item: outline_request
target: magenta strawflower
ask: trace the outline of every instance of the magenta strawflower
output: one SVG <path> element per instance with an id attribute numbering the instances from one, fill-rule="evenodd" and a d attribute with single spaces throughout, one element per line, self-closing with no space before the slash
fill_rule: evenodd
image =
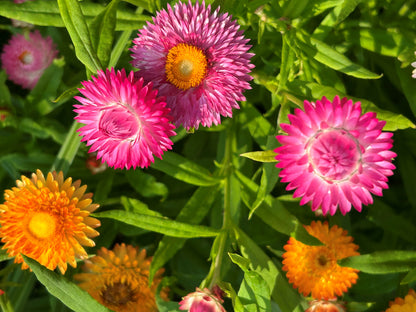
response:
<path id="1" fill-rule="evenodd" d="M 116 168 L 147 167 L 154 161 L 154 156 L 161 158 L 164 151 L 171 149 L 172 143 L 169 137 L 175 135 L 174 126 L 170 122 L 169 110 L 166 106 L 165 98 L 157 96 L 157 90 L 152 89 L 152 83 L 144 84 L 143 79 L 136 79 L 132 71 L 127 77 L 124 69 L 116 73 L 114 69 L 99 72 L 97 77 L 92 77 L 92 81 L 85 81 L 81 84 L 85 87 L 78 90 L 86 97 L 74 97 L 83 105 L 74 105 L 77 115 L 75 119 L 84 125 L 79 131 L 83 141 L 87 141 L 87 146 L 91 146 L 89 152 L 97 152 L 97 159 L 101 158 L 108 166 Z"/>
<path id="2" fill-rule="evenodd" d="M 217 286 L 215 286 L 212 292 L 209 289 L 205 288 L 202 290 L 196 287 L 196 291 L 189 294 L 185 296 L 181 302 L 179 302 L 179 310 L 186 310 L 190 312 L 227 312 L 222 305 L 223 301 L 222 296 L 222 290 Z"/>
<path id="3" fill-rule="evenodd" d="M 278 135 L 277 139 L 283 145 L 276 149 L 278 163 L 276 166 L 282 169 L 279 175 L 282 182 L 289 182 L 287 190 L 295 190 L 293 197 L 302 197 L 300 202 L 301 206 L 311 201 L 312 211 L 322 208 L 323 214 L 334 214 L 338 207 L 343 215 L 350 211 L 352 205 L 356 210 L 361 211 L 362 204 L 367 205 L 373 202 L 371 193 L 378 196 L 382 196 L 382 190 L 388 188 L 387 177 L 392 175 L 395 168 L 391 160 L 398 155 L 391 151 L 393 141 L 393 134 L 389 132 L 381 132 L 386 122 L 376 119 L 376 113 L 369 112 L 362 115 L 360 102 L 354 103 L 346 98 L 340 99 L 337 95 L 332 102 L 325 97 L 315 103 L 304 101 L 304 111 L 295 108 L 294 114 L 288 115 L 291 124 L 281 124 L 280 126 L 289 135 Z"/>
<path id="4" fill-rule="evenodd" d="M 243 91 L 250 88 L 249 81 L 253 78 L 248 74 L 254 66 L 249 62 L 253 54 L 247 52 L 251 46 L 247 44 L 249 40 L 245 39 L 239 25 L 227 14 L 219 14 L 219 8 L 212 13 L 210 4 L 206 7 L 204 2 L 193 5 L 189 0 L 188 4 L 177 2 L 173 8 L 168 4 L 167 10 L 161 10 L 153 20 L 153 24 L 149 23 L 140 30 L 137 38 L 132 42 L 136 45 L 132 48 L 132 65 L 141 70 L 136 73 L 147 81 L 153 81 L 160 94 L 167 97 L 167 104 L 171 111 L 176 126 L 182 124 L 187 129 L 198 128 L 199 124 L 207 127 L 221 123 L 220 116 L 232 117 L 232 108 L 240 108 L 236 101 L 244 101 Z"/>
<path id="5" fill-rule="evenodd" d="M 27 37 L 21 34 L 14 35 L 4 47 L 1 56 L 2 67 L 6 72 L 10 80 L 26 89 L 33 89 L 46 68 L 52 63 L 58 52 L 50 37 L 43 38 L 39 32 L 40 31 L 30 32 Z"/>

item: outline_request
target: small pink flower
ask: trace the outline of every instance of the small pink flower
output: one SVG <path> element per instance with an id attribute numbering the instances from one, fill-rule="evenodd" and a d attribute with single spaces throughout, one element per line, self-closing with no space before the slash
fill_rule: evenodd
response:
<path id="1" fill-rule="evenodd" d="M 4 47 L 1 57 L 2 66 L 11 81 L 27 89 L 33 89 L 46 68 L 50 65 L 58 53 L 50 37 L 43 38 L 39 32 L 39 31 L 29 33 L 28 38 L 21 34 L 14 35 Z"/>
<path id="2" fill-rule="evenodd" d="M 322 300 L 314 300 L 309 302 L 309 308 L 304 312 L 344 312 L 347 310 L 346 309 L 343 302 L 337 302 L 336 299 L 334 300 L 328 300 L 330 301 Z"/>
<path id="3" fill-rule="evenodd" d="M 219 292 L 214 291 L 214 293 L 209 290 L 210 289 L 205 288 L 202 290 L 196 287 L 196 292 L 191 293 L 184 297 L 182 301 L 178 303 L 180 304 L 179 310 L 186 310 L 190 312 L 227 312 L 222 305 L 223 301 Z"/>
<path id="4" fill-rule="evenodd" d="M 250 88 L 249 81 L 253 78 L 248 74 L 254 66 L 249 62 L 253 54 L 247 52 L 251 46 L 247 44 L 249 40 L 245 39 L 239 25 L 227 14 L 219 14 L 219 8 L 212 12 L 210 5 L 201 4 L 197 1 L 194 6 L 189 0 L 188 4 L 180 2 L 176 3 L 173 8 L 168 4 L 167 10 L 161 10 L 153 20 L 153 24 L 149 23 L 140 30 L 137 38 L 132 42 L 136 45 L 132 48 L 132 65 L 141 70 L 136 73 L 147 81 L 153 81 L 155 88 L 159 89 L 160 95 L 167 96 L 167 105 L 171 110 L 171 115 L 176 126 L 182 125 L 187 129 L 198 128 L 199 124 L 207 127 L 221 123 L 221 116 L 232 117 L 232 108 L 240 108 L 236 101 L 244 101 L 243 91 Z"/>
<path id="5" fill-rule="evenodd" d="M 74 97 L 83 105 L 74 105 L 77 115 L 75 119 L 84 125 L 79 131 L 83 141 L 87 141 L 87 145 L 91 147 L 89 152 L 97 152 L 97 159 L 100 158 L 110 166 L 115 168 L 148 167 L 154 160 L 153 154 L 160 158 L 165 150 L 171 149 L 172 143 L 169 137 L 175 135 L 174 126 L 170 122 L 169 110 L 163 97 L 157 97 L 157 90 L 153 89 L 151 83 L 145 85 L 142 79 L 135 79 L 132 71 L 127 77 L 124 69 L 116 73 L 114 69 L 99 72 L 97 77 L 92 77 L 92 81 L 85 81 L 81 84 L 85 87 L 78 90 L 86 97 Z"/>
<path id="6" fill-rule="evenodd" d="M 14 3 L 23 3 L 29 1 L 33 1 L 31 0 L 14 0 Z"/>
<path id="7" fill-rule="evenodd" d="M 387 177 L 392 175 L 395 168 L 391 160 L 398 155 L 389 150 L 393 147 L 392 133 L 382 131 L 386 121 L 379 121 L 373 112 L 362 114 L 360 102 L 354 103 L 346 98 L 340 99 L 337 95 L 332 102 L 325 97 L 315 103 L 304 101 L 304 111 L 296 108 L 293 114 L 288 115 L 291 124 L 281 124 L 280 126 L 289 135 L 278 135 L 277 139 L 283 145 L 276 149 L 278 163 L 276 166 L 282 169 L 279 175 L 283 182 L 289 182 L 287 190 L 296 189 L 293 196 L 302 198 L 300 202 L 301 205 L 311 202 L 313 212 L 320 207 L 324 215 L 329 212 L 333 215 L 338 207 L 343 215 L 351 210 L 351 204 L 356 210 L 361 211 L 362 204 L 367 205 L 373 202 L 372 194 L 382 197 L 382 190 L 388 188 Z"/>

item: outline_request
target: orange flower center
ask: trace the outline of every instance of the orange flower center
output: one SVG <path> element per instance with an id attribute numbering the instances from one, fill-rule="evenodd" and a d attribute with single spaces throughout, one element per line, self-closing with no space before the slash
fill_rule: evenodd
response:
<path id="1" fill-rule="evenodd" d="M 30 220 L 28 224 L 28 228 L 31 234 L 37 238 L 40 239 L 46 239 L 51 237 L 55 233 L 56 225 L 57 221 L 55 217 L 47 213 L 43 212 L 38 212 L 33 215 Z"/>
<path id="2" fill-rule="evenodd" d="M 207 62 L 206 56 L 201 49 L 191 45 L 181 43 L 170 49 L 167 56 L 166 61 L 165 69 L 167 80 L 178 88 L 184 90 L 200 85 L 206 74 Z"/>

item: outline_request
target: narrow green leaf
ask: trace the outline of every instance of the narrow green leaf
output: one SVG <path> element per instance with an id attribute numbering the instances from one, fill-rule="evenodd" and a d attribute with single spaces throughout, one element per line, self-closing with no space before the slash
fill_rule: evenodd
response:
<path id="1" fill-rule="evenodd" d="M 386 121 L 386 126 L 382 129 L 385 131 L 395 131 L 401 129 L 412 128 L 416 127 L 410 120 L 402 115 L 381 109 L 373 103 L 367 100 L 353 97 L 345 94 L 334 88 L 316 83 L 312 82 L 305 82 L 297 80 L 298 81 L 289 82 L 287 86 L 293 92 L 300 97 L 313 100 L 320 99 L 324 96 L 331 100 L 337 95 L 341 97 L 346 97 L 356 102 L 360 101 L 363 112 L 377 112 L 377 118 Z"/>
<path id="2" fill-rule="evenodd" d="M 270 123 L 254 106 L 247 103 L 242 103 L 242 109 L 239 115 L 239 122 L 243 128 L 248 128 L 251 135 L 254 139 L 260 146 L 263 150 L 267 150 L 267 140 L 268 136 L 274 134 L 275 129 Z"/>
<path id="3" fill-rule="evenodd" d="M 94 48 L 97 52 L 98 59 L 99 59 L 103 67 L 103 68 L 107 68 L 109 61 L 113 43 L 114 39 L 114 34 L 116 26 L 116 19 L 117 7 L 120 0 L 112 0 L 99 15 L 96 16 L 90 25 L 91 36 L 91 40 Z"/>
<path id="4" fill-rule="evenodd" d="M 238 294 L 239 299 L 243 303 L 246 310 L 251 312 L 271 311 L 270 290 L 266 282 L 261 275 L 254 271 L 249 268 L 250 261 L 247 259 L 236 254 L 229 253 L 229 256 L 232 262 L 238 265 L 244 273 L 244 278 L 241 284 Z"/>
<path id="5" fill-rule="evenodd" d="M 7 253 L 6 250 L 2 249 L 0 251 L 0 262 L 2 262 L 13 258 L 14 257 L 10 257 Z"/>
<path id="6" fill-rule="evenodd" d="M 120 36 L 111 52 L 110 61 L 109 59 L 108 67 L 111 68 L 116 66 L 119 60 L 119 59 L 125 48 L 131 41 L 130 37 L 132 33 L 133 32 L 129 30 L 125 30 Z"/>
<path id="7" fill-rule="evenodd" d="M 322 245 L 322 243 L 314 237 L 310 236 L 298 219 L 285 208 L 282 202 L 268 195 L 261 203 L 256 210 L 255 214 L 263 220 L 267 224 L 278 232 L 291 236 L 304 243 L 310 245 Z M 259 187 L 256 183 L 246 177 L 241 172 L 237 171 L 235 173 L 241 184 L 242 190 L 242 199 L 251 211 L 253 208 L 252 204 L 256 200 Z"/>
<path id="8" fill-rule="evenodd" d="M 404 277 L 400 283 L 402 285 L 411 283 L 415 281 L 416 281 L 416 268 L 413 269 Z"/>
<path id="9" fill-rule="evenodd" d="M 341 266 L 350 267 L 354 268 L 366 273 L 373 274 L 384 274 L 402 272 L 406 272 L 411 270 L 415 268 L 416 264 L 416 251 L 406 251 L 397 250 L 393 251 L 379 251 L 369 254 L 357 256 L 350 257 L 343 259 L 338 262 Z"/>
<path id="10" fill-rule="evenodd" d="M 272 162 L 277 162 L 276 158 L 275 160 L 276 154 L 274 151 L 275 150 L 268 150 L 266 151 L 257 151 L 240 154 L 240 156 L 245 157 L 251 159 L 255 161 L 267 163 Z"/>
<path id="11" fill-rule="evenodd" d="M 52 166 L 51 171 L 55 170 L 58 171 L 63 171 L 64 175 L 67 172 L 78 150 L 80 143 L 80 139 L 78 135 L 77 130 L 82 126 L 78 122 L 74 121 L 58 154 Z"/>
<path id="12" fill-rule="evenodd" d="M 355 43 L 361 47 L 367 50 L 383 55 L 397 58 L 404 50 L 409 49 L 415 50 L 416 46 L 415 41 L 411 38 L 406 37 L 406 35 L 398 30 L 390 29 L 384 29 L 372 27 L 372 28 L 358 28 L 347 29 L 344 34 L 346 41 Z"/>
<path id="13" fill-rule="evenodd" d="M 410 70 L 407 68 L 400 68 L 399 64 L 397 62 L 396 65 L 396 71 L 399 78 L 400 85 L 405 96 L 407 100 L 411 110 L 412 111 L 414 116 L 416 116 L 416 88 L 414 87 L 415 79 L 412 78 Z"/>
<path id="14" fill-rule="evenodd" d="M 168 189 L 166 185 L 157 181 L 155 177 L 149 174 L 145 173 L 141 170 L 128 170 L 125 174 L 128 181 L 133 188 L 140 194 L 144 197 L 151 197 L 160 196 L 166 198 L 168 194 Z"/>
<path id="15" fill-rule="evenodd" d="M 95 213 L 94 216 L 98 218 L 108 218 L 120 221 L 137 227 L 167 235 L 169 236 L 186 238 L 211 237 L 218 235 L 219 231 L 205 226 L 189 225 L 189 224 L 167 219 L 164 217 L 145 215 L 147 214 L 141 214 L 119 210 L 110 210 L 105 212 Z"/>
<path id="16" fill-rule="evenodd" d="M 93 73 L 94 73 L 103 68 L 94 49 L 91 42 L 90 35 L 82 10 L 77 0 L 57 0 L 62 19 L 74 45 L 77 58 L 85 65 L 87 69 Z"/>
<path id="17" fill-rule="evenodd" d="M 43 26 L 65 27 L 65 24 L 60 14 L 58 3 L 56 1 L 46 0 L 38 0 L 34 1 L 29 1 L 17 5 L 11 1 L 0 1 L 0 15 L 5 17 L 22 21 L 36 25 Z M 125 31 L 138 30 L 145 22 L 151 20 L 151 17 L 126 10 L 117 10 L 117 18 L 116 31 Z M 85 18 L 89 22 L 91 21 L 104 9 L 102 4 L 83 1 L 79 3 Z"/>
<path id="18" fill-rule="evenodd" d="M 111 311 L 100 304 L 85 291 L 80 288 L 75 284 L 69 281 L 64 277 L 48 269 L 32 259 L 23 255 L 24 260 L 35 274 L 40 283 L 42 283 L 47 289 L 49 293 L 56 297 L 72 310 L 79 312 L 90 312 Z"/>
<path id="19" fill-rule="evenodd" d="M 154 164 L 152 166 L 153 169 L 159 170 L 177 179 L 193 185 L 203 186 L 207 186 L 214 185 L 222 181 L 219 177 L 215 177 L 206 169 L 173 152 L 164 152 L 162 160 L 156 159 Z"/>
<path id="20" fill-rule="evenodd" d="M 122 196 L 121 198 L 121 202 L 126 211 L 134 213 L 142 214 L 151 216 L 155 216 L 162 217 L 162 214 L 156 211 L 152 210 L 148 208 L 148 205 L 137 199 L 131 198 L 125 197 L 127 196 Z"/>
<path id="21" fill-rule="evenodd" d="M 276 267 L 273 262 L 254 241 L 250 238 L 241 230 L 237 228 L 233 229 L 234 238 L 238 244 L 242 255 L 249 260 L 246 260 L 250 263 L 246 265 L 253 271 L 257 273 L 263 278 L 267 285 L 269 291 L 268 296 L 269 297 L 275 287 L 276 279 L 279 273 Z"/>
<path id="22" fill-rule="evenodd" d="M 337 24 L 343 21 L 344 20 L 353 12 L 360 2 L 364 1 L 362 0 L 344 0 L 341 6 L 340 13 L 338 14 L 336 22 Z"/>
<path id="23" fill-rule="evenodd" d="M 345 56 L 323 42 L 314 38 L 305 32 L 300 30 L 296 32 L 297 42 L 299 46 L 308 56 L 313 58 L 317 61 L 333 69 L 354 77 L 364 79 L 378 79 L 383 75 L 378 75 L 370 71 L 359 65 L 354 63 Z"/>
<path id="24" fill-rule="evenodd" d="M 220 188 L 220 185 L 216 185 L 209 187 L 199 187 L 194 193 L 179 213 L 176 219 L 176 221 L 192 224 L 199 224 L 208 213 L 212 205 L 216 198 Z M 158 269 L 162 267 L 166 263 L 182 248 L 187 239 L 165 236 L 160 242 L 154 255 L 152 261 L 149 273 L 149 280 L 151 281 Z"/>

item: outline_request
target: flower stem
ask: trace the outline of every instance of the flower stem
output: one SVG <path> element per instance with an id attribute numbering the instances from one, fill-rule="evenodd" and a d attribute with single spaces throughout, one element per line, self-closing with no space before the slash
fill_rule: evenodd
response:
<path id="1" fill-rule="evenodd" d="M 0 307 L 2 311 L 3 312 L 14 312 L 13 306 L 12 305 L 5 293 L 1 295 L 0 296 Z"/>

